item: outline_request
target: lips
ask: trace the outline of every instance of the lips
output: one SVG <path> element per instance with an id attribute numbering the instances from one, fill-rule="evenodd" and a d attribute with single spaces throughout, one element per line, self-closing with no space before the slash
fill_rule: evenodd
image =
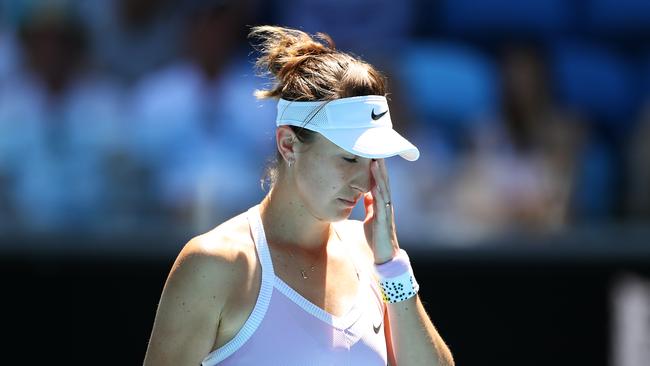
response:
<path id="1" fill-rule="evenodd" d="M 357 199 L 350 200 L 348 199 L 339 198 L 339 200 L 347 205 L 351 206 L 355 206 L 357 202 Z"/>

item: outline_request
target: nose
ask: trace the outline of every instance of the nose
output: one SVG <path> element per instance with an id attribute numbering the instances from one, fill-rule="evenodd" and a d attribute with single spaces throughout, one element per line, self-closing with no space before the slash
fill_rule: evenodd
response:
<path id="1" fill-rule="evenodd" d="M 371 190 L 372 180 L 372 174 L 370 170 L 370 159 L 367 159 L 367 164 L 363 164 L 363 168 L 359 169 L 354 179 L 350 185 L 353 189 L 360 192 L 360 194 L 364 194 Z"/>

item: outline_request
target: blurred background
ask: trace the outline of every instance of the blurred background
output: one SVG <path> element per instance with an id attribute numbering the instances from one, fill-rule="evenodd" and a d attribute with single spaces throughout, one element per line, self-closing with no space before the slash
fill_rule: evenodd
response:
<path id="1" fill-rule="evenodd" d="M 460 365 L 594 365 L 637 366 L 650 364 L 650 2 L 646 0 L 401 0 L 268 0 L 67 0 L 0 0 L 0 264 L 6 332 L 11 338 L 8 357 L 27 364 L 59 361 L 66 364 L 141 365 L 163 283 L 176 255 L 186 241 L 260 201 L 266 193 L 260 183 L 267 162 L 274 157 L 274 102 L 255 100 L 253 90 L 269 86 L 270 80 L 257 76 L 252 65 L 256 56 L 245 36 L 252 24 L 279 24 L 331 35 L 338 48 L 365 59 L 389 76 L 391 113 L 396 128 L 420 148 L 422 158 L 413 163 L 395 158 L 388 161 L 400 244 L 412 253 L 426 308 Z M 362 207 L 355 208 L 353 218 L 362 218 Z"/>

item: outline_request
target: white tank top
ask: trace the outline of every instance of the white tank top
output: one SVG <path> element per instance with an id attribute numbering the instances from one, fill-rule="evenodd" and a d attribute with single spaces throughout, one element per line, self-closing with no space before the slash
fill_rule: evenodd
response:
<path id="1" fill-rule="evenodd" d="M 361 254 L 357 248 L 349 251 L 358 271 L 360 281 L 356 300 L 352 308 L 342 316 L 335 316 L 316 306 L 290 287 L 285 282 L 275 275 L 259 211 L 259 205 L 248 210 L 248 218 L 262 270 L 262 278 L 260 290 L 253 311 L 242 328 L 231 341 L 209 354 L 202 362 L 202 366 L 223 365 L 346 365 L 387 365 L 387 354 L 383 323 L 385 309 L 380 291 L 371 274 L 372 267 L 360 260 Z"/>

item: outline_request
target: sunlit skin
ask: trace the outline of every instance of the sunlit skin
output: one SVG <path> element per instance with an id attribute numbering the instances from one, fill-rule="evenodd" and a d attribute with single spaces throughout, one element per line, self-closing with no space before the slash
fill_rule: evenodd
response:
<path id="1" fill-rule="evenodd" d="M 276 273 L 308 300 L 332 314 L 344 314 L 354 303 L 358 287 L 348 253 L 350 249 L 366 247 L 359 223 L 345 222 L 341 227 L 341 239 L 333 232 L 331 223 L 348 219 L 355 201 L 363 197 L 366 213 L 363 224 L 369 262 L 373 255 L 375 263 L 383 263 L 392 259 L 399 247 L 395 231 L 394 219 L 387 172 L 383 159 L 373 160 L 352 155 L 320 136 L 307 145 L 299 142 L 289 127 L 278 127 L 276 134 L 277 144 L 282 160 L 278 180 L 260 206 L 260 212 Z M 176 261 L 163 290 L 145 360 L 145 365 L 197 365 L 208 354 L 232 340 L 244 325 L 256 302 L 261 279 L 261 274 L 247 216 L 240 215 L 193 239 L 183 249 Z M 448 348 L 435 329 L 418 297 L 412 297 L 407 300 L 387 305 L 383 323 L 389 365 L 453 365 L 453 359 Z M 316 264 L 318 270 L 305 280 L 298 270 Z"/>
<path id="2" fill-rule="evenodd" d="M 398 248 L 394 222 L 392 205 L 386 205 L 390 200 L 390 193 L 387 170 L 383 159 L 370 159 L 357 156 L 342 149 L 318 134 L 314 141 L 307 144 L 300 142 L 290 128 L 283 126 L 278 128 L 276 134 L 278 149 L 285 163 L 278 180 L 273 189 L 262 204 L 262 214 L 267 227 L 282 228 L 269 234 L 277 241 L 302 247 L 307 251 L 315 251 L 327 241 L 330 235 L 330 223 L 347 219 L 356 203 L 363 198 L 366 211 L 364 226 L 367 241 L 373 251 L 376 263 L 382 263 L 391 259 Z"/>
<path id="3" fill-rule="evenodd" d="M 343 317 L 353 309 L 383 310 L 383 340 L 376 329 L 379 316 L 358 318 L 360 341 L 365 343 L 365 331 L 372 340 L 385 341 L 368 351 L 368 359 L 386 356 L 389 365 L 453 365 L 453 359 L 416 295 L 396 303 L 382 303 L 376 285 L 379 275 L 372 263 L 381 264 L 392 260 L 399 250 L 387 171 L 384 160 L 358 156 L 339 147 L 319 134 L 305 142 L 300 141 L 290 126 L 278 126 L 275 136 L 279 162 L 273 187 L 260 204 L 220 224 L 208 232 L 192 238 L 178 255 L 163 289 L 145 359 L 145 366 L 199 365 L 209 355 L 224 349 L 223 357 L 229 357 L 233 349 L 223 347 L 230 344 L 244 357 L 266 360 L 267 355 L 254 353 L 276 343 L 282 347 L 301 347 L 304 343 L 289 344 L 284 335 L 299 327 L 308 332 L 306 344 L 318 346 L 325 355 L 313 351 L 314 364 L 333 355 L 347 357 L 356 343 L 346 337 L 347 349 L 336 347 L 330 340 L 335 331 L 324 323 L 315 328 L 297 319 L 309 315 L 297 307 L 287 306 L 269 314 L 287 322 L 288 327 L 274 327 L 270 339 L 262 332 L 259 340 L 248 338 L 258 326 L 244 327 L 256 322 L 264 313 L 275 295 L 260 301 L 265 277 L 272 281 L 274 292 L 284 282 L 305 300 L 334 317 Z M 268 99 L 281 97 L 299 101 L 317 101 L 347 96 L 384 95 L 387 80 L 370 65 L 352 56 L 336 51 L 324 35 L 321 41 L 299 30 L 269 26 L 253 27 L 249 36 L 259 42 L 257 66 L 276 77 L 273 89 L 257 91 L 257 97 Z M 354 208 L 362 199 L 365 209 L 364 221 L 348 220 Z M 390 153 L 396 140 L 377 138 L 373 147 Z M 350 110 L 348 117 L 359 116 L 361 124 L 368 117 L 359 111 Z M 370 116 L 374 121 L 389 111 L 372 110 Z M 269 361 L 282 359 L 284 354 L 268 354 Z M 232 341 L 252 342 L 241 347 Z M 336 330 L 348 334 L 356 328 Z"/>

